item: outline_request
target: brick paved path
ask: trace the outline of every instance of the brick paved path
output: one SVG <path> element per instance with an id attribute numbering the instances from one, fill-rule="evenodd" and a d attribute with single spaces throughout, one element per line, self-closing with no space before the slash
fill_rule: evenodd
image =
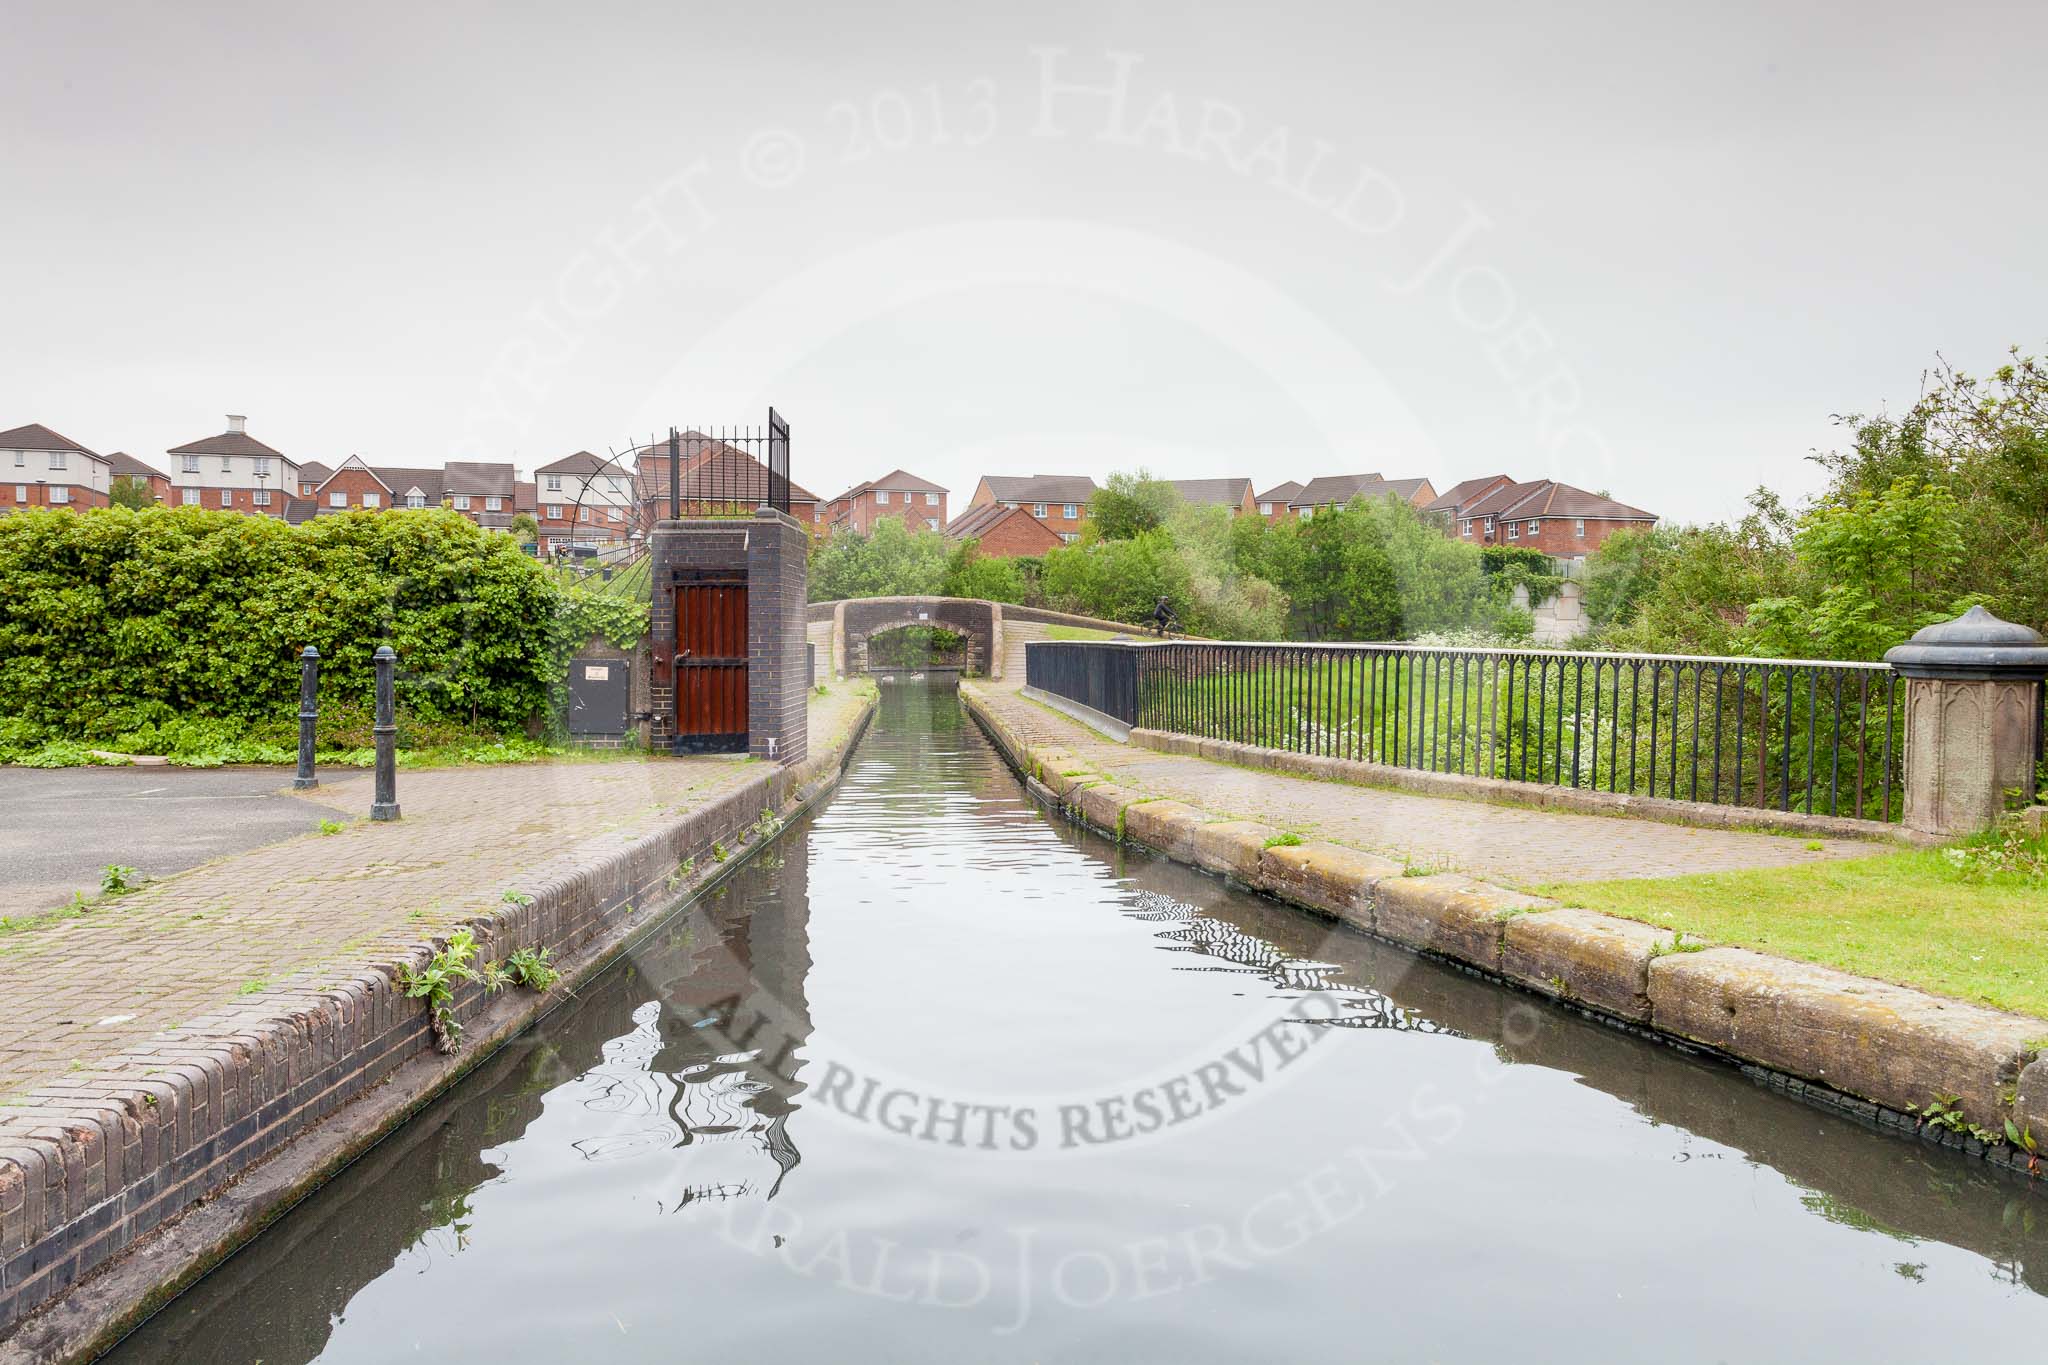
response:
<path id="1" fill-rule="evenodd" d="M 1658 877 L 1872 855 L 1881 847 L 1853 840 L 1827 840 L 1814 852 L 1803 837 L 1710 830 L 1630 818 L 1543 811 L 1300 778 L 1119 744 L 1005 686 L 982 685 L 976 690 L 1027 742 L 1055 744 L 1075 754 L 1080 765 L 1133 790 L 1405 860 L 1521 888 L 1555 882 Z"/>
<path id="2" fill-rule="evenodd" d="M 340 834 L 303 836 L 218 860 L 98 905 L 83 917 L 53 920 L 0 937 L 0 1100 L 149 1043 L 163 1032 L 219 1011 L 286 1015 L 315 993 L 485 911 L 590 840 L 629 834 L 742 782 L 756 767 L 726 757 L 401 771 L 398 779 L 402 821 L 376 825 L 361 817 Z M 851 722 L 860 700 L 844 687 L 809 707 L 813 747 Z M 322 804 L 367 818 L 371 792 L 367 773 L 336 779 L 312 795 Z"/>

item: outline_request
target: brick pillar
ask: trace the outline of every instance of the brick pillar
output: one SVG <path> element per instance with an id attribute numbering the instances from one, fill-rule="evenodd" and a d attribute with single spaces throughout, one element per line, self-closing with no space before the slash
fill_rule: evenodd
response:
<path id="1" fill-rule="evenodd" d="M 749 754 L 786 763 L 798 762 L 807 755 L 807 689 L 806 636 L 808 535 L 792 516 L 764 506 L 747 523 L 748 626 L 749 646 Z"/>
<path id="2" fill-rule="evenodd" d="M 1962 617 L 1921 630 L 1906 644 L 1891 649 L 1885 658 L 1906 681 L 1904 822 L 1909 828 L 1945 836 L 1965 835 L 1992 826 L 2005 808 L 2006 791 L 2017 788 L 2031 796 L 2040 741 L 2042 679 L 2048 676 L 2048 647 L 2038 633 L 1974 607 Z"/>

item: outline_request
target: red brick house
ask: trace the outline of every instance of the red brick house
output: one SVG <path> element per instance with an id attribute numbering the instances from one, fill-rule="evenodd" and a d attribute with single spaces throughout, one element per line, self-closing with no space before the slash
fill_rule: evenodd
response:
<path id="1" fill-rule="evenodd" d="M 107 456 L 112 479 L 133 479 L 145 488 L 151 503 L 164 504 L 169 502 L 171 483 L 169 476 L 160 469 L 124 452 L 109 452 Z"/>
<path id="2" fill-rule="evenodd" d="M 748 516 L 769 500 L 771 476 L 766 465 L 738 445 L 693 430 L 680 433 L 683 516 Z M 667 442 L 655 442 L 632 453 L 637 525 L 644 533 L 669 515 L 669 458 Z M 793 480 L 789 484 L 790 515 L 816 535 L 822 524 L 821 498 Z M 554 496 L 544 484 L 549 469 L 542 469 L 541 500 L 545 509 Z"/>
<path id="3" fill-rule="evenodd" d="M 169 449 L 176 503 L 280 517 L 285 515 L 286 505 L 302 482 L 299 463 L 246 433 L 246 417 L 229 414 L 227 431 Z"/>
<path id="4" fill-rule="evenodd" d="M 1296 481 L 1285 481 L 1255 496 L 1255 508 L 1258 514 L 1265 517 L 1269 523 L 1275 523 L 1293 517 L 1289 504 L 1304 491 L 1304 485 Z"/>
<path id="5" fill-rule="evenodd" d="M 842 529 L 865 535 L 884 517 L 897 517 L 912 529 L 944 530 L 948 526 L 947 503 L 949 490 L 898 468 L 879 479 L 857 485 L 817 508 L 806 524 L 825 535 Z"/>
<path id="6" fill-rule="evenodd" d="M 1387 480 L 1377 473 L 1360 475 L 1320 476 L 1311 480 L 1288 504 L 1291 514 L 1308 518 L 1320 510 L 1346 506 L 1356 498 L 1395 497 L 1419 509 L 1436 500 L 1436 492 L 1427 477 Z"/>
<path id="7" fill-rule="evenodd" d="M 109 459 L 38 423 L 0 432 L 0 485 L 0 513 L 31 506 L 106 507 L 113 473 Z"/>
<path id="8" fill-rule="evenodd" d="M 1623 528 L 1648 529 L 1657 525 L 1658 515 L 1552 479 L 1518 483 L 1505 482 L 1457 507 L 1445 527 L 1454 538 L 1478 545 L 1517 545 L 1560 558 L 1577 558 L 1593 552 L 1610 535 Z"/>
<path id="9" fill-rule="evenodd" d="M 1077 540 L 1097 486 L 1089 475 L 1040 475 L 1028 476 L 984 475 L 979 481 L 969 503 L 969 510 L 992 504 L 1026 510 L 1067 544 Z"/>
<path id="10" fill-rule="evenodd" d="M 1022 507 L 1011 507 L 996 501 L 971 507 L 946 528 L 945 535 L 951 541 L 975 541 L 977 554 L 995 558 L 1011 558 L 1041 555 L 1066 543 L 1061 535 Z"/>
<path id="11" fill-rule="evenodd" d="M 1174 479 L 1169 481 L 1184 503 L 1195 506 L 1225 506 L 1234 514 L 1258 514 L 1258 504 L 1251 480 L 1247 478 Z"/>

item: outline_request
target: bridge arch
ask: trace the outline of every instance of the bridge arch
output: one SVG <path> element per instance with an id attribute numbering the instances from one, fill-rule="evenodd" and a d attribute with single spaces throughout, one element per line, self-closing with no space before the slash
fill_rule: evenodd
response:
<path id="1" fill-rule="evenodd" d="M 983 600 L 927 596 L 894 596 L 812 602 L 807 609 L 807 634 L 816 651 L 819 671 L 845 676 L 867 670 L 867 644 L 874 637 L 905 626 L 928 625 L 966 636 L 973 667 L 988 678 L 1001 679 L 1013 672 L 1021 682 L 1023 649 L 1028 641 L 1045 637 L 1049 626 L 1073 627 L 1095 638 L 1142 638 L 1149 633 L 1143 627 L 1046 609 Z"/>

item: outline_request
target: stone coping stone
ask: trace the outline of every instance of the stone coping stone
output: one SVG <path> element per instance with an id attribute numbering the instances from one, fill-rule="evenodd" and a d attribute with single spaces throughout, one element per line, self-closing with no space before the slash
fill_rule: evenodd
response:
<path id="1" fill-rule="evenodd" d="M 2008 1116 L 2048 1146 L 2048 1023 L 1830 969 L 1733 947 L 1678 948 L 1670 931 L 1504 889 L 1461 875 L 1405 876 L 1403 864 L 1360 850 L 1316 841 L 1266 847 L 1279 830 L 1257 821 L 1218 818 L 1177 801 L 1150 801 L 1126 788 L 1095 786 L 1073 804 L 1096 827 L 1114 832 L 1121 810 L 1124 837 L 1400 944 L 1460 962 L 1532 991 L 1849 1096 L 1906 1113 L 1942 1093 L 1957 1094 L 1968 1121 L 1999 1132 Z M 1020 742 L 988 701 L 967 685 L 961 698 L 1018 770 L 1028 772 L 1045 751 Z M 1159 749 L 1234 762 L 1245 746 L 1151 732 Z"/>
<path id="2" fill-rule="evenodd" d="M 1823 967 L 1736 948 L 1715 948 L 1662 955 L 1650 964 L 1648 991 L 1657 1028 L 1902 1111 L 1925 1104 L 1939 1092 L 1957 1094 L 1967 1120 L 2000 1130 L 2024 1067 L 2036 1055 L 2031 1044 L 2048 1031 L 2040 1022 Z"/>

